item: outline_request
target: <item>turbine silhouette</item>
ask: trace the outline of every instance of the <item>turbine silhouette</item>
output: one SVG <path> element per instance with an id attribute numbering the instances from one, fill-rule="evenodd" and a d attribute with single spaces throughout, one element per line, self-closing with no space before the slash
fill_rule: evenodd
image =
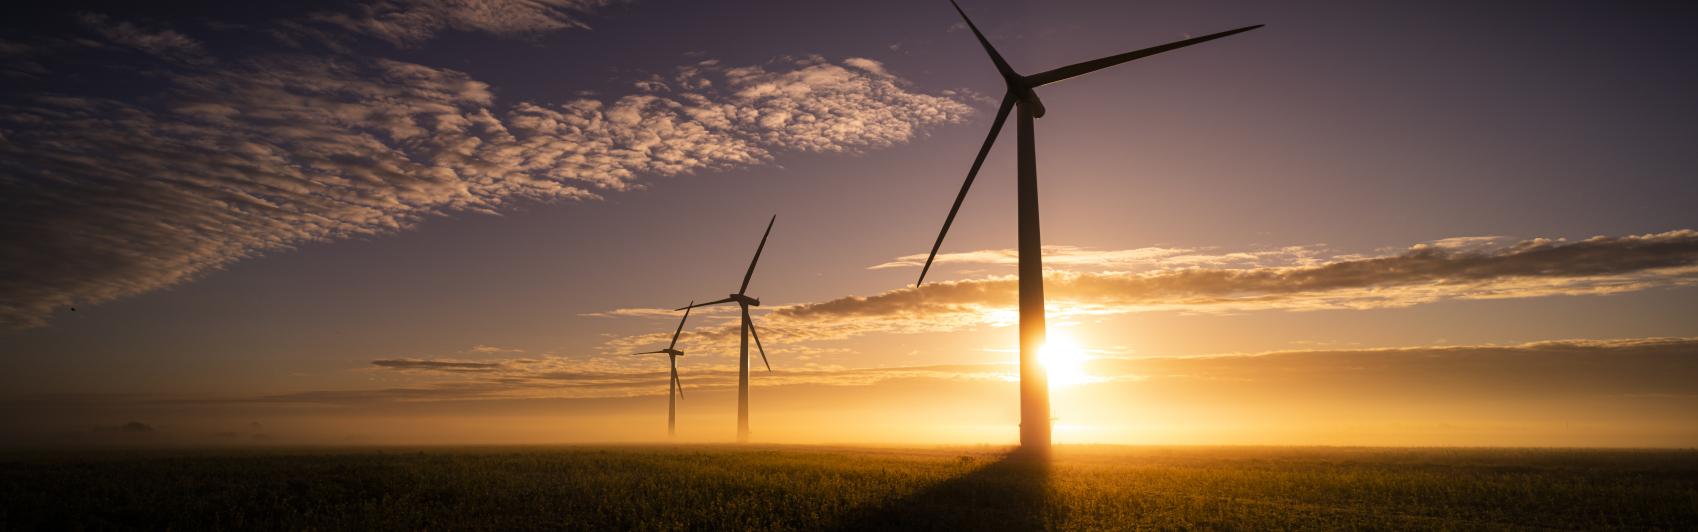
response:
<path id="1" fill-rule="evenodd" d="M 761 305 L 759 299 L 747 296 L 746 292 L 759 259 L 776 218 L 774 214 L 768 225 L 738 291 L 723 299 L 700 304 L 693 304 L 678 310 L 735 302 L 741 307 L 741 341 L 739 365 L 738 414 L 738 442 L 747 442 L 749 433 L 748 418 L 749 339 L 752 335 L 767 370 L 772 371 L 749 313 L 749 307 Z"/>
<path id="2" fill-rule="evenodd" d="M 690 307 L 686 307 L 684 316 L 681 320 L 668 348 L 655 351 L 636 353 L 632 356 L 655 354 L 665 354 L 669 355 L 670 369 L 668 418 L 668 437 L 675 436 L 676 401 L 683 397 L 681 382 L 679 378 L 676 361 L 678 357 L 684 356 L 684 352 L 676 348 L 679 337 L 690 312 Z M 692 300 L 691 305 L 695 304 Z"/>
<path id="3" fill-rule="evenodd" d="M 1051 441 L 1049 395 L 1047 373 L 1039 362 L 1038 351 L 1045 339 L 1045 326 L 1037 179 L 1033 120 L 1045 115 L 1045 107 L 1033 89 L 1148 56 L 1256 29 L 1263 25 L 1249 26 L 1066 66 L 1025 77 L 1014 71 L 955 1 L 950 1 L 971 30 L 1005 81 L 1006 91 L 986 139 L 976 156 L 923 267 L 916 288 L 922 283 L 966 195 L 1010 112 L 1018 108 L 1018 150 L 1017 183 L 1019 307 L 1020 314 L 1021 446 L 1029 451 L 1047 454 Z"/>

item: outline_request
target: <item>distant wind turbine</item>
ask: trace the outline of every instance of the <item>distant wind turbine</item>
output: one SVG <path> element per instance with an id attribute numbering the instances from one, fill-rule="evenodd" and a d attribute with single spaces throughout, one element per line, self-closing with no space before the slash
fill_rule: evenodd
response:
<path id="1" fill-rule="evenodd" d="M 669 354 L 670 370 L 668 417 L 668 437 L 675 436 L 676 401 L 683 397 L 681 382 L 679 378 L 676 361 L 678 357 L 684 356 L 684 352 L 676 348 L 679 337 L 690 312 L 690 307 L 686 307 L 684 316 L 681 320 L 668 348 L 655 351 L 636 353 L 632 356 L 655 354 Z"/>
<path id="2" fill-rule="evenodd" d="M 925 263 L 916 286 L 920 286 L 980 168 L 1011 111 L 1018 107 L 1018 149 L 1017 182 L 1019 307 L 1020 316 L 1021 446 L 1031 451 L 1046 453 L 1051 443 L 1049 396 L 1047 373 L 1039 362 L 1038 353 L 1045 340 L 1045 324 L 1038 195 L 1033 120 L 1044 116 L 1045 108 L 1033 89 L 1152 55 L 1240 33 L 1262 27 L 1257 25 L 1221 32 L 1062 67 L 1029 76 L 1021 76 L 1012 69 L 955 1 L 951 1 L 1005 80 L 1006 91 L 986 139 L 976 156 Z"/>
<path id="3" fill-rule="evenodd" d="M 693 304 L 678 310 L 734 302 L 741 306 L 741 341 L 739 366 L 738 413 L 738 442 L 747 442 L 749 433 L 748 412 L 749 356 L 748 348 L 751 335 L 754 337 L 755 343 L 767 370 L 771 373 L 771 368 L 759 339 L 758 334 L 750 316 L 749 307 L 761 305 L 759 299 L 747 296 L 746 292 L 759 259 L 776 218 L 775 214 L 769 223 L 738 291 L 723 299 L 700 304 Z"/>

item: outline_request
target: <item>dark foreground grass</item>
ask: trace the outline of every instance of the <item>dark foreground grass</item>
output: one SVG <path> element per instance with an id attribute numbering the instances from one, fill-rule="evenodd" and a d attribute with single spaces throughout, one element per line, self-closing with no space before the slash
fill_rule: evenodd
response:
<path id="1" fill-rule="evenodd" d="M 990 449 L 916 450 L 808 448 L 658 447 L 446 448 L 384 450 L 154 451 L 0 454 L 0 529 L 142 528 L 147 529 L 598 529 L 849 530 L 901 528 L 939 530 L 1193 528 L 1259 530 L 1282 529 L 1698 529 L 1698 451 L 1223 448 L 1062 448 L 1051 462 L 1012 458 Z"/>

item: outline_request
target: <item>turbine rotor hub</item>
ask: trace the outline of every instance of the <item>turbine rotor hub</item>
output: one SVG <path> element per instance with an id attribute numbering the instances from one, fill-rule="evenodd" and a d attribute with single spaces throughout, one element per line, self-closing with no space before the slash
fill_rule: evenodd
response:
<path id="1" fill-rule="evenodd" d="M 1045 106 L 1035 92 L 1032 87 L 1027 86 L 1023 81 L 1009 80 L 1009 89 L 1015 96 L 1018 101 L 1025 106 L 1029 106 L 1029 110 L 1033 118 L 1040 118 L 1044 116 L 1046 112 Z"/>

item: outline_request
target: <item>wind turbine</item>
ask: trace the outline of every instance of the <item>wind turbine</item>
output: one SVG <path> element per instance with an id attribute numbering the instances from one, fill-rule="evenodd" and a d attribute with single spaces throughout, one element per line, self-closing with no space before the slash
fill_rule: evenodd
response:
<path id="1" fill-rule="evenodd" d="M 668 418 L 668 437 L 675 436 L 676 401 L 683 397 L 681 382 L 678 376 L 676 360 L 679 356 L 684 356 L 684 352 L 675 348 L 682 330 L 690 312 L 690 307 L 686 307 L 684 316 L 681 320 L 668 348 L 655 351 L 636 353 L 632 356 L 655 354 L 665 354 L 669 355 L 670 369 Z M 692 300 L 691 305 L 695 305 Z"/>
<path id="2" fill-rule="evenodd" d="M 1047 373 L 1039 361 L 1038 353 L 1045 340 L 1045 323 L 1037 178 L 1033 121 L 1044 116 L 1045 108 L 1035 92 L 1036 88 L 1148 56 L 1252 30 L 1263 25 L 1255 25 L 1207 35 L 1070 65 L 1028 76 L 1017 74 L 967 16 L 955 0 L 951 0 L 1005 81 L 1006 91 L 985 142 L 979 150 L 925 263 L 915 287 L 920 286 L 979 170 L 1010 112 L 1018 108 L 1018 149 L 1017 184 L 1019 309 L 1020 315 L 1021 445 L 1032 452 L 1047 453 L 1051 443 L 1049 396 Z"/>
<path id="3" fill-rule="evenodd" d="M 748 348 L 751 335 L 754 337 L 755 343 L 767 370 L 771 372 L 770 364 L 759 341 L 758 334 L 750 316 L 749 307 L 761 305 L 759 299 L 747 296 L 746 292 L 765 244 L 776 219 L 774 214 L 768 225 L 738 291 L 723 299 L 700 304 L 693 304 L 678 310 L 735 302 L 741 307 L 741 341 L 739 366 L 738 413 L 738 443 L 747 442 L 749 433 L 748 412 L 749 356 Z"/>

